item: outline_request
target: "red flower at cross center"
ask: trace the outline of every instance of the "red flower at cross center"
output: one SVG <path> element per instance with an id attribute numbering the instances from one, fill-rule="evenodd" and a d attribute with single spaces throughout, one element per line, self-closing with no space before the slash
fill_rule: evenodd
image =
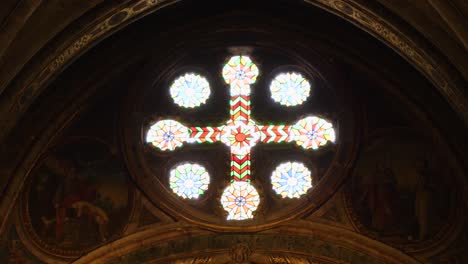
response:
<path id="1" fill-rule="evenodd" d="M 260 140 L 260 133 L 258 128 L 256 124 L 250 119 L 247 124 L 243 121 L 229 121 L 226 125 L 222 127 L 221 132 L 221 138 L 220 138 L 223 143 L 231 148 L 231 153 L 237 155 L 245 155 L 249 153 L 251 148 Z"/>

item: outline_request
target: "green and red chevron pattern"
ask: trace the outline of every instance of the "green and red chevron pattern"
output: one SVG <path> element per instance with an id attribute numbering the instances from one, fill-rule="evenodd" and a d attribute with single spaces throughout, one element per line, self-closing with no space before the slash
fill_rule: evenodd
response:
<path id="1" fill-rule="evenodd" d="M 232 154 L 231 155 L 231 181 L 250 181 L 250 173 L 251 173 L 250 169 L 251 163 L 250 158 L 250 154 L 243 156 Z"/>
<path id="2" fill-rule="evenodd" d="M 288 125 L 271 125 L 267 126 L 258 126 L 260 133 L 260 141 L 264 143 L 274 143 L 285 142 L 289 142 L 291 141 L 290 134 L 290 126 Z"/>
<path id="3" fill-rule="evenodd" d="M 246 95 L 238 95 L 234 96 L 231 96 L 230 105 L 230 116 L 231 120 L 236 121 L 242 121 L 246 123 L 247 123 L 250 118 L 250 96 Z"/>
<path id="4" fill-rule="evenodd" d="M 202 143 L 207 142 L 212 143 L 216 142 L 220 140 L 220 129 L 217 127 L 190 127 L 189 130 L 189 136 L 191 140 L 198 143 Z"/>

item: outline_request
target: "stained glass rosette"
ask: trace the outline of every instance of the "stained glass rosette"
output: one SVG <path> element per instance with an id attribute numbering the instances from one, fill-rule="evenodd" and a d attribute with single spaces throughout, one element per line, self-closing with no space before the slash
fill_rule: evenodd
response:
<path id="1" fill-rule="evenodd" d="M 241 121 L 230 121 L 222 128 L 221 133 L 220 140 L 225 144 L 231 148 L 231 153 L 237 155 L 245 155 L 249 153 L 251 148 L 256 145 L 260 138 L 260 133 L 254 121 L 250 120 L 247 124 Z"/>
<path id="2" fill-rule="evenodd" d="M 299 105 L 306 101 L 310 93 L 310 84 L 308 80 L 304 78 L 301 74 L 292 72 L 286 73 L 281 73 L 274 78 L 270 85 L 271 96 L 274 101 L 282 105 L 288 106 L 294 106 Z"/>
<path id="3" fill-rule="evenodd" d="M 149 130 L 147 134 L 146 141 L 152 143 L 156 147 L 164 151 L 171 151 L 178 147 L 181 147 L 185 141 L 187 141 L 189 134 L 188 128 L 184 126 L 180 123 L 176 121 L 172 120 L 161 120 L 152 125 Z"/>
<path id="4" fill-rule="evenodd" d="M 250 84 L 254 84 L 259 73 L 259 71 L 257 67 L 248 56 L 233 56 L 226 64 L 223 68 L 222 73 L 224 79 L 227 84 L 230 84 L 231 88 L 230 90 L 231 96 L 240 95 L 250 95 Z"/>
<path id="5" fill-rule="evenodd" d="M 221 196 L 221 204 L 228 214 L 227 220 L 243 220 L 252 218 L 260 203 L 260 198 L 257 191 L 251 183 L 251 162 L 250 158 L 251 150 L 259 141 L 266 143 L 293 142 L 305 149 L 317 149 L 330 141 L 335 142 L 335 132 L 332 124 L 325 120 L 314 116 L 305 117 L 292 125 L 258 125 L 251 118 L 250 85 L 254 83 L 260 71 L 248 56 L 233 56 L 224 66 L 222 72 L 223 78 L 230 87 L 230 120 L 221 126 L 186 127 L 175 120 L 161 120 L 151 126 L 147 134 L 146 140 L 163 151 L 171 151 L 187 143 L 222 142 L 230 148 L 231 166 L 231 183 L 223 192 Z M 312 182 L 310 172 L 303 164 L 295 162 L 288 162 L 278 166 L 272 174 L 271 178 L 273 189 L 283 197 L 296 198 L 306 193 L 312 186 Z M 196 164 L 187 163 L 174 168 L 170 174 L 170 187 L 178 195 L 184 198 L 197 198 L 206 191 L 209 183 L 209 176 L 204 168 Z M 310 93 L 310 84 L 302 75 L 295 73 L 285 73 L 276 76 L 271 85 L 272 98 L 279 103 L 288 106 L 292 106 L 304 103 Z M 205 103 L 210 94 L 208 82 L 202 77 L 195 74 L 187 74 L 175 80 L 170 92 L 175 103 L 183 107 L 195 107 Z"/>
<path id="6" fill-rule="evenodd" d="M 248 182 L 244 181 L 236 181 L 231 183 L 224 191 L 221 198 L 221 203 L 223 207 L 228 213 L 227 220 L 244 220 L 253 218 L 253 212 L 256 211 L 260 202 L 260 198 L 258 193 L 254 187 Z"/>
<path id="7" fill-rule="evenodd" d="M 291 127 L 290 132 L 290 138 L 296 142 L 296 144 L 300 146 L 305 149 L 317 149 L 321 146 L 325 145 L 328 141 L 335 142 L 335 132 L 333 128 L 333 125 L 325 120 L 318 117 L 313 116 L 311 117 L 307 117 L 298 121 L 298 122 Z"/>
<path id="8" fill-rule="evenodd" d="M 198 74 L 188 73 L 175 79 L 170 88 L 170 94 L 173 99 L 175 104 L 187 108 L 193 108 L 197 107 L 206 102 L 210 95 L 210 87 L 207 79 L 202 76 Z"/>
<path id="9" fill-rule="evenodd" d="M 273 172 L 271 176 L 271 181 L 273 189 L 276 193 L 280 195 L 284 198 L 286 197 L 291 198 L 298 198 L 306 193 L 312 186 L 311 172 L 302 163 L 296 162 L 287 162 L 279 165 Z"/>
<path id="10" fill-rule="evenodd" d="M 206 191 L 208 187 L 210 180 L 209 174 L 203 166 L 193 163 L 185 163 L 180 165 L 179 165 L 170 171 L 170 176 L 169 180 L 170 186 L 174 193 L 183 198 L 196 199 Z"/>

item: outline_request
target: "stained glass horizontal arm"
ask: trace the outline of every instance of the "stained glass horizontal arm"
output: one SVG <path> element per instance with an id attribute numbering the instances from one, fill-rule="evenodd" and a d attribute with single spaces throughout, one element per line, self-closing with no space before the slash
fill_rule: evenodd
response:
<path id="1" fill-rule="evenodd" d="M 178 147 L 182 146 L 184 142 L 193 143 L 212 143 L 224 140 L 230 147 L 239 145 L 239 152 L 243 154 L 242 146 L 251 147 L 254 142 L 272 143 L 289 142 L 294 142 L 305 149 L 316 149 L 326 144 L 328 141 L 335 142 L 335 133 L 332 124 L 324 119 L 314 116 L 310 116 L 300 120 L 293 125 L 257 125 L 252 121 L 246 125 L 229 122 L 226 126 L 214 127 L 187 127 L 174 120 L 161 120 L 151 126 L 147 134 L 146 141 L 163 151 L 171 151 Z M 223 133 L 224 139 L 221 138 Z"/>

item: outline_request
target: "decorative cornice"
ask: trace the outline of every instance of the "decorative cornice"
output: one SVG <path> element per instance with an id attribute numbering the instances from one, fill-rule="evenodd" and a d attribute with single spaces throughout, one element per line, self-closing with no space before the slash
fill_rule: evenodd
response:
<path id="1" fill-rule="evenodd" d="M 79 264 L 84 263 L 119 263 L 119 261 L 141 262 L 152 261 L 156 263 L 167 263 L 174 259 L 186 258 L 191 256 L 216 254 L 222 252 L 229 254 L 235 263 L 242 263 L 255 254 L 270 255 L 301 255 L 307 257 L 324 257 L 338 261 L 366 261 L 366 263 L 420 263 L 405 254 L 380 242 L 373 240 L 351 231 L 316 223 L 304 221 L 296 221 L 268 231 L 254 234 L 221 234 L 200 230 L 198 227 L 180 224 L 170 224 L 163 226 L 155 226 L 151 229 L 146 229 L 101 247 L 85 255 L 73 263 Z M 171 252 L 170 257 L 165 253 Z"/>

